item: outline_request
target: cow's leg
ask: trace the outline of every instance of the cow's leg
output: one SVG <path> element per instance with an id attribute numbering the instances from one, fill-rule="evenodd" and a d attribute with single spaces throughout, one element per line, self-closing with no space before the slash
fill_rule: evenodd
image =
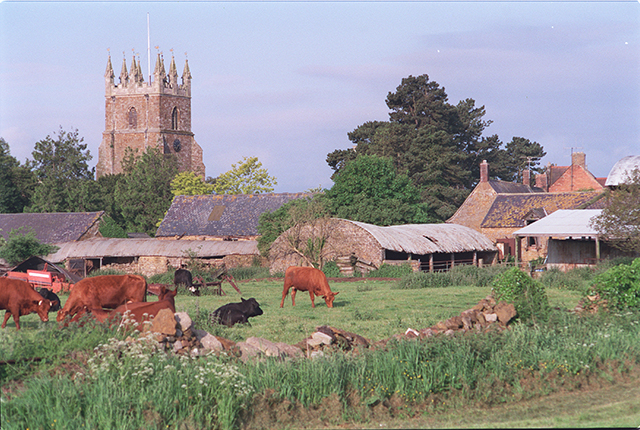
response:
<path id="1" fill-rule="evenodd" d="M 297 291 L 295 287 L 293 288 L 292 288 L 291 292 L 292 302 L 292 306 L 295 306 L 295 296 Z"/>
<path id="2" fill-rule="evenodd" d="M 316 307 L 315 306 L 314 301 L 314 296 L 315 296 L 313 291 L 311 290 L 309 290 L 310 298 L 311 298 L 312 308 Z"/>
<path id="3" fill-rule="evenodd" d="M 11 315 L 11 313 L 8 309 L 5 314 L 4 320 L 1 326 L 3 328 L 5 328 L 8 320 Z"/>
<path id="4" fill-rule="evenodd" d="M 284 288 L 282 296 L 281 304 L 280 307 L 283 308 L 284 303 L 287 293 L 288 295 L 289 286 L 285 285 Z"/>

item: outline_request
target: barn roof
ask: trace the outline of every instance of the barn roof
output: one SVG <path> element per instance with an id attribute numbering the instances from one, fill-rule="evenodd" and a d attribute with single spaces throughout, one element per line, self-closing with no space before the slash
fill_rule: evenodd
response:
<path id="1" fill-rule="evenodd" d="M 549 236 L 558 238 L 561 237 L 595 237 L 599 235 L 597 231 L 590 225 L 590 221 L 595 217 L 601 214 L 602 210 L 598 209 L 585 209 L 583 210 L 559 210 L 533 223 L 528 226 L 514 232 L 513 234 L 519 236 Z"/>
<path id="2" fill-rule="evenodd" d="M 613 167 L 610 172 L 605 182 L 605 186 L 616 186 L 626 181 L 633 170 L 640 169 L 640 156 L 627 156 L 618 161 Z"/>
<path id="3" fill-rule="evenodd" d="M 593 191 L 589 192 L 538 193 L 522 194 L 498 195 L 492 204 L 480 227 L 487 228 L 506 228 L 523 227 L 526 225 L 525 218 L 530 211 L 535 210 L 539 211 L 544 210 L 548 214 L 560 209 L 579 209 L 587 206 L 595 201 L 595 199 L 602 196 L 602 191 Z"/>
<path id="4" fill-rule="evenodd" d="M 290 200 L 311 197 L 311 193 L 280 193 L 274 194 L 218 195 L 176 196 L 156 233 L 156 237 L 179 236 L 254 236 L 258 235 L 257 227 L 259 218 L 262 213 L 275 211 Z"/>
<path id="5" fill-rule="evenodd" d="M 344 220 L 364 229 L 376 239 L 382 248 L 393 251 L 424 255 L 435 253 L 453 253 L 477 251 L 496 251 L 497 249 L 489 238 L 473 229 L 461 225 L 453 224 L 415 224 L 388 226 L 383 227 L 355 221 Z"/>
<path id="6" fill-rule="evenodd" d="M 64 242 L 77 241 L 95 225 L 105 213 L 105 211 L 93 212 L 57 213 L 30 213 L 0 214 L 0 233 L 6 240 L 11 230 L 18 229 L 22 227 L 33 230 L 37 239 L 43 243 L 51 244 L 59 242 Z"/>
<path id="7" fill-rule="evenodd" d="M 96 238 L 78 242 L 56 243 L 60 250 L 46 257 L 50 261 L 59 262 L 69 258 L 131 257 L 146 256 L 183 257 L 194 251 L 199 257 L 220 257 L 233 254 L 244 255 L 258 254 L 257 242 L 252 240 L 240 241 L 205 240 L 184 240 L 136 239 Z"/>

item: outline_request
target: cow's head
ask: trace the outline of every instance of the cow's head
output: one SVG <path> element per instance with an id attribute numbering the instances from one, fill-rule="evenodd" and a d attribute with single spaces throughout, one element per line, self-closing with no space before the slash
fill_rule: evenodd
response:
<path id="1" fill-rule="evenodd" d="M 48 314 L 51 307 L 51 301 L 47 299 L 43 299 L 38 301 L 34 301 L 35 309 L 40 318 L 43 322 L 47 322 L 48 320 Z"/>
<path id="2" fill-rule="evenodd" d="M 241 299 L 245 309 L 245 315 L 248 317 L 258 316 L 263 314 L 263 312 L 255 298 L 251 298 L 246 300 L 242 298 Z"/>
<path id="3" fill-rule="evenodd" d="M 322 297 L 325 301 L 328 308 L 333 308 L 333 303 L 335 296 L 340 292 L 331 292 L 327 294 L 322 296 Z"/>

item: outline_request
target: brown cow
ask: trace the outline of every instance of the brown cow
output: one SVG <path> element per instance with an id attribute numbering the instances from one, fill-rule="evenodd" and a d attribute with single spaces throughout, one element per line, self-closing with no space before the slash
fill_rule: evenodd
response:
<path id="1" fill-rule="evenodd" d="M 75 284 L 71 291 L 70 295 L 64 306 L 58 313 L 56 318 L 58 322 L 62 321 L 67 315 L 73 316 L 84 308 L 89 309 L 97 309 L 106 308 L 113 309 L 129 301 L 136 302 L 142 302 L 146 301 L 147 284 L 144 277 L 137 275 L 104 275 L 84 279 Z"/>
<path id="2" fill-rule="evenodd" d="M 51 306 L 50 300 L 42 298 L 40 294 L 36 292 L 30 284 L 24 281 L 2 277 L 0 279 L 0 309 L 6 309 L 4 320 L 1 327 L 5 328 L 9 317 L 12 316 L 18 331 L 20 328 L 19 321 L 19 317 L 35 312 L 39 315 L 40 319 L 44 322 L 48 322 L 48 313 Z"/>
<path id="3" fill-rule="evenodd" d="M 291 296 L 292 298 L 292 305 L 295 306 L 295 297 L 296 291 L 308 291 L 311 299 L 312 307 L 315 307 L 314 300 L 314 296 L 322 296 L 328 307 L 332 309 L 334 298 L 339 292 L 332 292 L 329 286 L 326 276 L 321 270 L 311 267 L 301 267 L 291 266 L 285 271 L 284 287 L 281 304 L 281 308 L 283 307 L 285 298 L 290 288 L 292 288 Z"/>

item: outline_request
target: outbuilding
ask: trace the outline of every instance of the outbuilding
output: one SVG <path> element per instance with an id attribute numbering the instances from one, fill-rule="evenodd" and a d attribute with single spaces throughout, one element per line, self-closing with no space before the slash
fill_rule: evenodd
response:
<path id="1" fill-rule="evenodd" d="M 336 261 L 344 274 L 357 270 L 364 272 L 377 269 L 384 263 L 398 265 L 409 263 L 415 271 L 445 271 L 457 265 L 470 264 L 480 265 L 491 264 L 496 260 L 497 249 L 490 239 L 471 228 L 454 224 L 416 224 L 387 226 L 383 227 L 365 223 L 343 219 L 327 218 L 291 228 L 278 237 L 271 246 L 269 252 L 270 272 L 284 272 L 288 266 L 309 266 L 313 259 L 324 262 Z"/>

